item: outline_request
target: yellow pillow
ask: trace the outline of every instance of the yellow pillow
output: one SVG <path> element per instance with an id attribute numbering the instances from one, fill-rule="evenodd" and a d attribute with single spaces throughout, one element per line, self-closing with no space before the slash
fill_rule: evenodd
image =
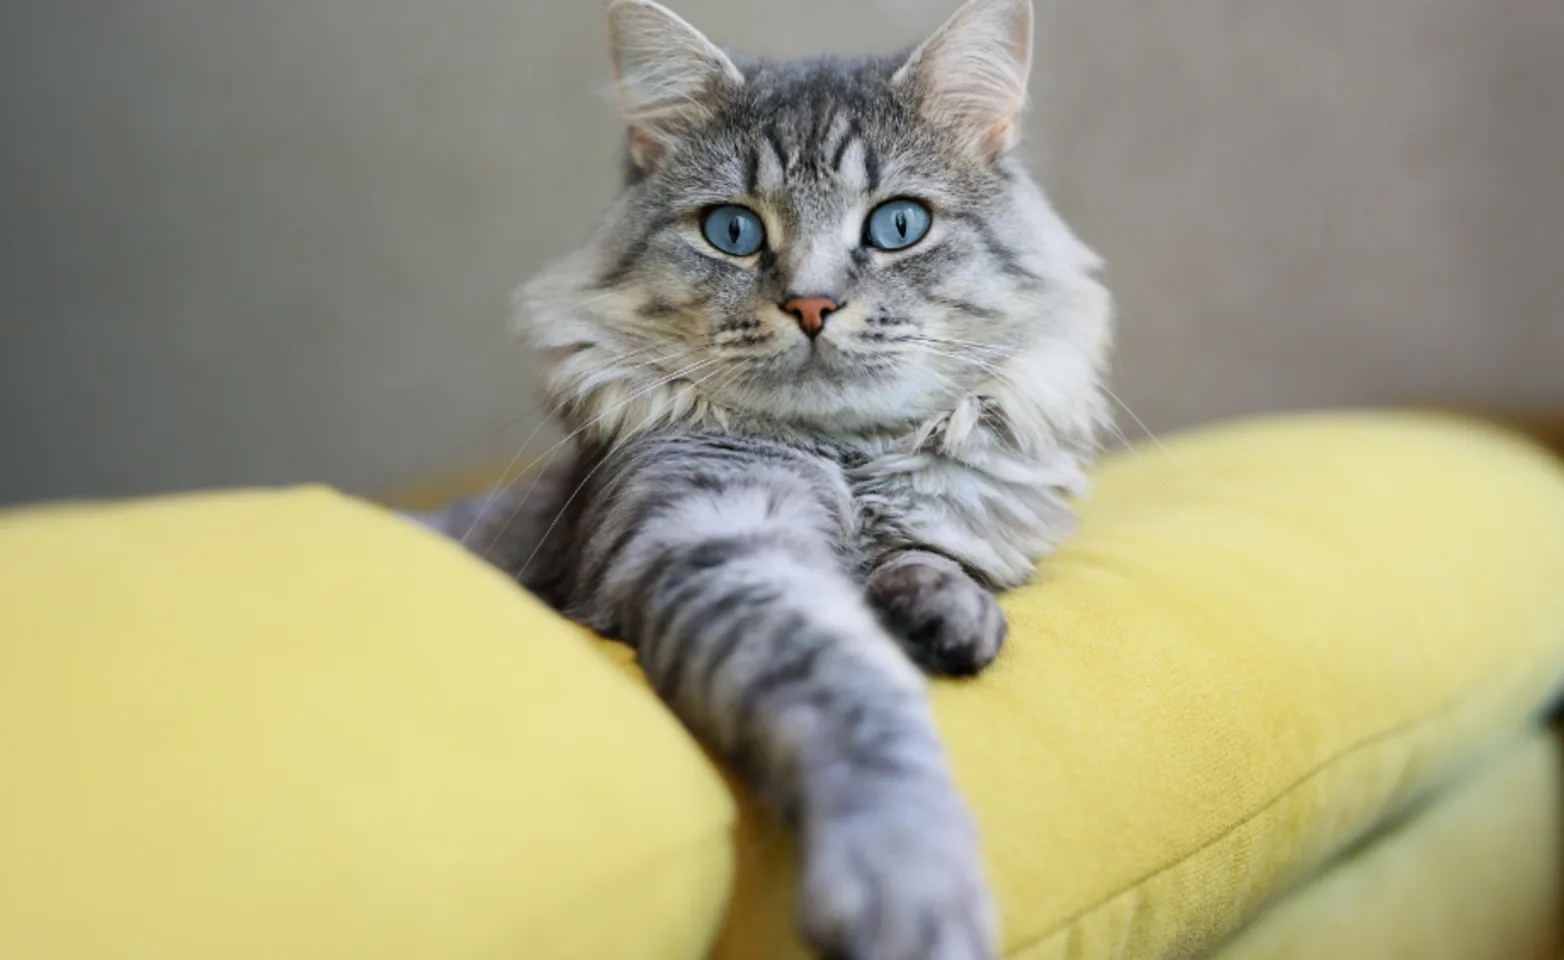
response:
<path id="1" fill-rule="evenodd" d="M 502 958 L 694 958 L 706 951 L 729 893 L 732 802 L 703 756 L 656 700 L 617 674 L 572 627 L 452 546 L 409 523 L 326 490 L 174 497 L 118 507 L 69 507 L 0 514 L 0 957 L 32 960 L 114 957 L 166 960 L 486 960 Z"/>
<path id="2" fill-rule="evenodd" d="M 1410 415 L 1344 415 L 1271 419 L 1205 431 L 1168 442 L 1167 451 L 1114 455 L 1099 471 L 1079 536 L 1043 567 L 1036 583 L 1003 598 L 1012 627 L 1008 648 L 978 681 L 936 684 L 936 707 L 962 786 L 978 815 L 1004 918 L 1006 957 L 1030 960 L 1201 956 L 1327 860 L 1525 729 L 1564 676 L 1564 467 L 1526 443 L 1475 424 Z M 727 960 L 802 956 L 789 934 L 791 848 L 767 816 L 745 803 L 738 843 L 738 892 L 716 955 Z"/>
<path id="3" fill-rule="evenodd" d="M 742 800 L 737 833 L 721 782 L 662 708 L 597 657 L 581 635 L 452 547 L 398 519 L 324 491 L 183 497 L 117 507 L 23 511 L 0 518 L 0 956 L 331 957 L 689 958 L 703 954 L 732 895 L 716 956 L 752 960 L 793 955 L 789 842 L 767 817 Z M 935 685 L 935 702 L 962 783 L 980 817 L 1012 958 L 1156 957 L 1207 952 L 1292 884 L 1525 728 L 1564 672 L 1564 470 L 1531 447 L 1481 427 L 1414 416 L 1335 416 L 1259 422 L 1185 437 L 1163 453 L 1115 456 L 1102 469 L 1078 539 L 1045 566 L 1037 585 L 1005 598 L 1013 626 L 1010 649 L 983 679 Z"/>
<path id="4" fill-rule="evenodd" d="M 1216 954 L 1213 960 L 1529 960 L 1558 959 L 1564 940 L 1564 865 L 1558 852 L 1564 848 L 1564 743 L 1555 729 L 1540 729 L 1479 767 L 1435 800 L 1421 806 L 1255 921 Z"/>

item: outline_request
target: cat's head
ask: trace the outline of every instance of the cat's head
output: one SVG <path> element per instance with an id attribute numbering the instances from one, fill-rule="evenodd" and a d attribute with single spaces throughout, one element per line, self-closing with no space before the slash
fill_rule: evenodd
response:
<path id="1" fill-rule="evenodd" d="M 884 58 L 751 62 L 730 57 L 672 12 L 648 0 L 613 0 L 608 9 L 612 56 L 628 137 L 629 173 L 624 191 L 587 247 L 547 272 L 525 290 L 530 332 L 545 358 L 548 390 L 571 424 L 601 438 L 689 419 L 740 420 L 823 434 L 910 431 L 973 396 L 997 397 L 1026 432 L 1090 429 L 1100 415 L 1097 380 L 1109 334 L 1109 298 L 1091 276 L 1098 261 L 1061 222 L 1010 150 L 1018 140 L 1031 56 L 1030 0 L 972 0 L 912 52 Z"/>

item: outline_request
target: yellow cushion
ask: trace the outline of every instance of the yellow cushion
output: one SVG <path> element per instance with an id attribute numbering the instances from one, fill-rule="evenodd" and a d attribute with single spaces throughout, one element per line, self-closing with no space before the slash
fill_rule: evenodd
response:
<path id="1" fill-rule="evenodd" d="M 1275 420 L 1218 428 L 1169 442 L 1165 452 L 1115 456 L 1102 467 L 1078 537 L 1044 566 L 1037 584 L 1005 597 L 1012 642 L 979 681 L 936 685 L 936 706 L 963 788 L 978 813 L 1005 921 L 1006 956 L 1028 960 L 1198 956 L 1217 947 L 1272 900 L 1347 846 L 1525 727 L 1564 675 L 1564 468 L 1534 447 L 1475 424 L 1406 415 L 1337 415 Z M 790 845 L 766 816 L 747 806 L 740 835 L 738 896 L 717 953 L 729 960 L 800 956 L 787 936 Z"/>
<path id="2" fill-rule="evenodd" d="M 1564 857 L 1564 743 L 1556 730 L 1538 730 L 1445 795 L 1393 827 L 1263 916 L 1216 955 L 1217 960 L 1540 960 L 1557 957 L 1564 940 Z"/>
<path id="3" fill-rule="evenodd" d="M 325 490 L 178 497 L 119 507 L 75 507 L 0 514 L 0 957 L 278 960 L 700 957 L 724 908 L 731 877 L 731 800 L 704 757 L 650 694 L 625 681 L 573 628 L 453 547 L 409 523 Z"/>
<path id="4" fill-rule="evenodd" d="M 619 676 L 580 637 L 492 572 L 404 522 L 324 491 L 186 497 L 122 507 L 20 512 L 0 520 L 0 956 L 323 957 L 698 957 L 731 890 L 734 902 L 715 955 L 756 960 L 796 954 L 790 931 L 790 843 L 746 800 L 730 845 L 731 808 L 717 777 L 644 689 L 618 647 Z M 1264 421 L 1185 437 L 1163 453 L 1115 456 L 1102 468 L 1078 538 L 1046 566 L 1038 585 L 1007 597 L 1013 642 L 994 669 L 976 682 L 937 684 L 935 703 L 965 790 L 980 815 L 1012 958 L 1155 957 L 1207 953 L 1293 885 L 1522 730 L 1564 672 L 1564 470 L 1531 447 L 1476 425 L 1384 414 Z"/>

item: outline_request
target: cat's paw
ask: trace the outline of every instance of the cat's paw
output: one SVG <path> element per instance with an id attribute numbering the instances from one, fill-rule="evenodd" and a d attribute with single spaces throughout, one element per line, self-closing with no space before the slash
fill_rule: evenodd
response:
<path id="1" fill-rule="evenodd" d="M 891 559 L 871 573 L 865 585 L 867 599 L 878 610 L 889 629 L 915 661 L 932 672 L 949 675 L 976 674 L 996 658 L 1008 633 L 1005 618 L 994 595 L 971 578 L 959 565 L 943 556 L 912 550 Z"/>
<path id="2" fill-rule="evenodd" d="M 983 875 L 977 840 L 964 809 L 957 804 L 910 804 L 890 798 L 829 821 L 806 834 L 799 917 L 806 940 L 827 960 L 992 960 L 997 955 L 998 917 Z"/>

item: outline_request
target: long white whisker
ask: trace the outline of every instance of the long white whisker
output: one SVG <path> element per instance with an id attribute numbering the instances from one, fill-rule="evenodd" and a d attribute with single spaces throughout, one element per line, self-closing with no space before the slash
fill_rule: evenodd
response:
<path id="1" fill-rule="evenodd" d="M 458 445 L 414 459 L 411 466 L 405 466 L 398 471 L 398 478 L 376 485 L 377 488 L 390 488 L 402 482 L 407 473 L 421 471 L 424 466 L 435 463 L 446 463 L 454 456 L 462 453 L 504 432 L 514 426 L 547 410 L 552 414 L 558 410 L 558 405 L 551 406 L 550 401 L 545 400 L 536 404 L 526 411 L 499 424 Z M 628 363 L 629 369 L 640 369 L 679 358 L 702 348 L 697 347 L 669 356 Z M 651 344 L 624 355 L 621 361 L 629 361 L 659 348 L 662 344 Z M 518 448 L 522 453 L 546 424 L 546 416 L 545 423 L 538 425 Z"/>
<path id="2" fill-rule="evenodd" d="M 719 360 L 721 358 L 708 358 L 670 374 L 638 390 L 609 407 L 596 417 L 578 427 L 537 457 L 516 479 L 538 469 L 541 461 L 544 469 L 557 452 L 583 432 L 648 393 L 672 381 Z M 512 458 L 491 491 L 469 528 L 460 541 L 464 545 L 478 524 L 478 520 L 498 495 L 499 491 L 510 486 L 515 480 L 507 482 L 506 478 L 527 449 L 525 443 Z M 490 549 L 524 506 L 527 498 L 523 497 L 513 510 L 506 523 L 499 528 L 489 545 Z M 536 437 L 537 429 L 532 436 Z"/>
<path id="3" fill-rule="evenodd" d="M 541 476 L 561 449 L 590 427 L 655 389 L 714 362 L 719 358 L 712 358 L 686 367 L 655 382 L 622 399 L 605 410 L 597 417 L 572 431 L 538 457 L 517 476 L 518 480 L 529 472 L 533 474 L 533 481 L 528 490 L 516 504 L 504 523 L 498 529 L 488 546 L 490 550 L 524 507 Z"/>
<path id="4" fill-rule="evenodd" d="M 973 343 L 966 341 L 917 335 L 907 338 L 901 342 L 909 343 L 916 346 L 926 346 L 933 345 L 958 347 L 981 350 L 997 355 L 989 358 L 984 362 L 995 362 L 1010 358 L 1019 354 L 1019 349 L 1014 350 Z M 960 359 L 972 360 L 976 358 L 963 356 L 959 354 L 942 354 Z"/>
<path id="5" fill-rule="evenodd" d="M 612 444 L 599 460 L 578 483 L 544 532 L 536 541 L 533 549 L 516 573 L 516 577 L 519 581 L 536 555 L 568 510 L 571 504 L 598 470 L 609 461 L 615 452 L 627 441 L 640 433 L 640 429 L 633 431 L 626 431 L 621 439 Z M 706 381 L 722 372 L 719 369 L 685 385 L 681 389 L 693 390 Z"/>
<path id="6" fill-rule="evenodd" d="M 911 341 L 912 345 L 921 349 L 930 354 L 942 357 L 956 362 L 967 363 L 978 367 L 996 379 L 1015 389 L 1020 389 L 1018 384 L 1005 372 L 993 364 L 979 358 L 952 353 L 935 349 L 925 342 Z"/>
<path id="7" fill-rule="evenodd" d="M 1019 387 L 1010 377 L 1008 373 L 985 361 L 972 357 L 935 350 L 926 343 L 914 342 L 913 345 L 933 354 L 958 362 L 970 363 L 980 368 L 997 379 L 1001 380 L 1013 388 Z M 1139 458 L 1144 459 L 1142 453 L 1117 424 L 1110 420 L 1105 425 L 1125 447 Z M 1150 432 L 1146 431 L 1156 445 L 1166 451 Z M 968 341 L 957 341 L 948 340 L 939 342 L 966 343 Z M 1145 430 L 1143 423 L 1141 429 Z M 1122 407 L 1122 401 L 1118 401 Z"/>
<path id="8" fill-rule="evenodd" d="M 1022 346 L 1004 346 L 946 337 L 937 337 L 919 334 L 915 335 L 912 339 L 945 345 L 958 346 L 981 351 L 989 354 L 993 354 L 1002 359 L 1014 357 L 1022 354 L 1026 348 Z"/>
<path id="9" fill-rule="evenodd" d="M 1139 428 L 1158 449 L 1162 454 L 1170 456 L 1170 452 L 1134 411 L 1108 387 L 1104 384 L 1101 389 L 1128 414 Z"/>
<path id="10" fill-rule="evenodd" d="M 520 582 L 530 564 L 575 499 L 594 475 L 634 433 L 628 432 L 605 451 L 598 461 L 581 479 L 562 505 L 554 518 L 541 536 L 537 538 L 532 551 L 515 574 L 515 579 Z"/>
<path id="11" fill-rule="evenodd" d="M 1138 447 L 1129 438 L 1119 426 L 1110 418 L 1106 424 L 1108 429 L 1124 446 L 1128 450 L 1135 454 L 1138 459 L 1144 459 L 1144 456 Z"/>
<path id="12" fill-rule="evenodd" d="M 459 542 L 464 545 L 478 525 L 479 521 L 501 491 L 509 487 L 515 480 L 508 480 L 510 473 L 538 435 L 568 401 L 563 401 L 552 406 L 549 416 L 542 419 L 522 442 L 499 475 L 469 527 Z M 630 369 L 639 369 L 687 356 L 700 348 L 696 347 L 668 356 L 634 364 Z M 541 410 L 549 401 L 545 401 L 527 414 L 510 422 L 514 423 Z M 656 348 L 658 344 L 653 344 L 627 355 L 633 357 Z"/>

